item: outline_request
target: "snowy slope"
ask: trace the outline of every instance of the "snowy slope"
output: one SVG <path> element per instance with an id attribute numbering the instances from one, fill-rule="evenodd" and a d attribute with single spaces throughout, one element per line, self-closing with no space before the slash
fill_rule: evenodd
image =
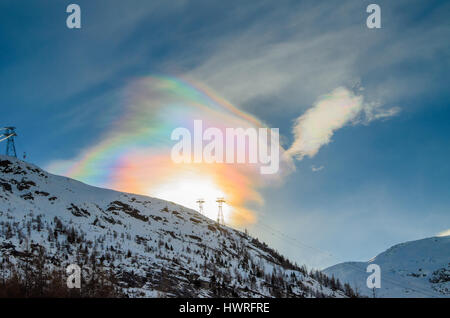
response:
<path id="1" fill-rule="evenodd" d="M 342 281 L 350 283 L 351 287 L 356 287 L 360 293 L 372 297 L 374 292 L 366 287 L 366 280 L 370 273 L 366 273 L 368 264 L 376 264 L 380 266 L 381 270 L 381 288 L 375 291 L 375 297 L 450 297 L 450 236 L 444 237 L 433 237 L 399 244 L 394 246 L 367 262 L 347 262 L 331 266 L 323 271 L 328 275 L 333 275 Z"/>
<path id="2" fill-rule="evenodd" d="M 10 157 L 0 156 L 0 261 L 10 265 L 1 267 L 2 277 L 11 275 L 14 270 L 26 276 L 30 270 L 40 276 L 43 268 L 48 271 L 56 270 L 64 274 L 67 265 L 74 264 L 95 269 L 114 277 L 114 284 L 126 295 L 132 297 L 178 296 L 197 297 L 231 296 L 238 297 L 345 297 L 344 293 L 322 277 L 316 276 L 295 265 L 259 241 L 231 228 L 220 226 L 197 212 L 164 200 L 93 187 L 71 179 L 50 174 L 35 166 Z"/>

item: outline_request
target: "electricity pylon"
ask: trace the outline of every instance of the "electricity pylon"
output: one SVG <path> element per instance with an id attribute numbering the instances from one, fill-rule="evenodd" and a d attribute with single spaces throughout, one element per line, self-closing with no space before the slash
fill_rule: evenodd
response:
<path id="1" fill-rule="evenodd" d="M 14 139 L 17 135 L 15 131 L 15 127 L 3 127 L 5 128 L 0 128 L 0 131 L 5 131 L 0 133 L 0 142 L 5 140 L 7 141 L 6 148 L 6 155 L 9 156 L 17 157 Z"/>
<path id="2" fill-rule="evenodd" d="M 200 214 L 204 215 L 203 206 L 203 205 L 205 202 L 205 200 L 203 199 L 199 199 L 195 202 L 199 204 L 199 210 Z"/>
<path id="3" fill-rule="evenodd" d="M 218 210 L 217 223 L 223 225 L 225 225 L 223 213 L 223 209 L 222 208 L 224 203 L 226 202 L 224 198 L 219 198 L 215 201 L 218 203 Z"/>

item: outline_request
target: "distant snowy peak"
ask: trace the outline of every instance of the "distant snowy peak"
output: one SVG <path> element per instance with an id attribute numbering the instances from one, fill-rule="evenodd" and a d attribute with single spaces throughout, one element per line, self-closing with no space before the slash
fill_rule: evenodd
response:
<path id="1" fill-rule="evenodd" d="M 332 266 L 324 270 L 327 275 L 334 276 L 342 281 L 347 282 L 361 293 L 368 296 L 383 297 L 450 297 L 450 236 L 445 236 L 441 237 L 434 237 L 398 244 L 381 253 L 374 258 L 367 262 L 346 262 Z M 366 280 L 370 273 L 366 273 L 366 269 L 369 264 L 376 264 L 380 266 L 381 270 L 381 288 L 374 291 L 366 286 Z"/>

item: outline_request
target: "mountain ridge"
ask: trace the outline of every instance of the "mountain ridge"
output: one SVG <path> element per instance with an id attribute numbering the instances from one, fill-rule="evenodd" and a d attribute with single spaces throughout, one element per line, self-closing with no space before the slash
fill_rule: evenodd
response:
<path id="1" fill-rule="evenodd" d="M 0 156 L 0 236 L 1 274 L 16 287 L 16 295 L 35 296 L 49 295 L 51 285 L 58 291 L 51 295 L 72 295 L 64 289 L 67 265 L 76 264 L 87 271 L 80 292 L 82 296 L 133 297 L 346 297 L 355 295 L 349 286 L 345 286 L 317 271 L 308 272 L 304 266 L 297 266 L 262 242 L 234 229 L 220 225 L 195 211 L 174 203 L 155 198 L 94 187 L 69 178 L 50 174 L 36 166 L 7 156 Z"/>
<path id="2" fill-rule="evenodd" d="M 371 297 L 385 297 L 450 297 L 450 236 L 444 236 L 442 237 L 433 237 L 410 241 L 394 245 L 378 255 L 366 262 L 345 262 L 331 266 L 323 270 L 325 274 L 335 277 L 344 282 L 348 283 L 356 290 L 363 295 Z M 376 264 L 380 266 L 381 270 L 381 288 L 374 290 L 367 288 L 366 284 L 366 280 L 370 273 L 366 273 L 366 269 L 369 264 Z"/>

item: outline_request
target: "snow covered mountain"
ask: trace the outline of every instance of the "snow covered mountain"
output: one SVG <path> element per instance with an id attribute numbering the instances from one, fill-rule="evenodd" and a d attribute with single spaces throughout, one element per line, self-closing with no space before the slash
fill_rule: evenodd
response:
<path id="1" fill-rule="evenodd" d="M 368 264 L 376 264 L 380 266 L 381 270 L 381 288 L 375 290 L 375 297 L 450 297 L 450 236 L 434 237 L 399 244 L 394 246 L 367 262 L 346 262 L 332 266 L 324 270 L 325 274 L 335 277 L 344 282 L 348 282 L 353 288 L 363 295 L 373 297 L 373 291 L 366 286 L 366 280 L 370 273 L 366 273 Z"/>
<path id="2" fill-rule="evenodd" d="M 342 297 L 354 295 L 352 289 L 328 278 L 320 272 L 308 272 L 305 267 L 297 266 L 258 240 L 226 226 L 220 226 L 197 212 L 176 204 L 159 199 L 93 187 L 71 179 L 50 174 L 33 165 L 10 157 L 0 156 L 0 257 L 1 267 L 0 296 L 72 296 L 74 291 L 68 292 L 65 286 L 67 277 L 66 268 L 69 264 L 76 264 L 83 269 L 82 289 L 77 292 L 83 296 L 176 297 Z"/>

